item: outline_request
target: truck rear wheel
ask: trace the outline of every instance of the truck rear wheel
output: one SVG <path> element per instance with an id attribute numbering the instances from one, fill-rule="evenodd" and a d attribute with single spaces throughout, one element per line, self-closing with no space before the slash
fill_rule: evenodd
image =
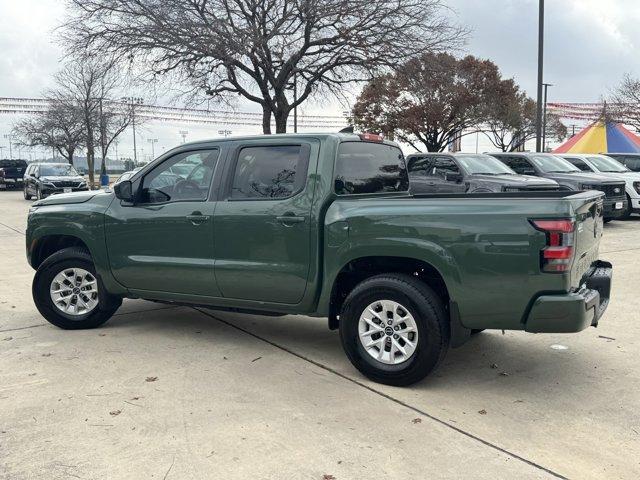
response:
<path id="1" fill-rule="evenodd" d="M 91 257 L 86 250 L 74 247 L 64 249 L 53 254 L 40 265 L 33 280 L 32 293 L 35 305 L 44 318 L 54 325 L 64 329 L 85 329 L 98 327 L 104 323 L 112 316 L 122 303 L 121 299 L 107 293 L 95 270 Z"/>
<path id="2" fill-rule="evenodd" d="M 406 386 L 421 380 L 436 368 L 447 352 L 450 338 L 449 322 L 442 301 L 432 289 L 414 277 L 403 274 L 383 274 L 366 279 L 354 288 L 345 301 L 340 316 L 340 335 L 343 347 L 352 364 L 362 373 L 373 381 L 394 386 Z"/>

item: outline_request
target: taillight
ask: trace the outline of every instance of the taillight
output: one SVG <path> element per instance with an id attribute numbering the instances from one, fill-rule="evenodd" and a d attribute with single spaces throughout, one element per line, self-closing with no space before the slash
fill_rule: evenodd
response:
<path id="1" fill-rule="evenodd" d="M 359 135 L 360 139 L 364 141 L 375 142 L 383 142 L 384 138 L 382 135 L 375 134 L 371 133 L 364 133 Z"/>
<path id="2" fill-rule="evenodd" d="M 567 219 L 559 219 L 555 220 L 531 220 L 532 225 L 539 231 L 545 232 L 546 236 L 546 245 L 541 251 L 541 268 L 542 272 L 560 273 L 569 271 L 571 267 L 574 256 L 574 236 L 575 224 L 573 220 Z"/>

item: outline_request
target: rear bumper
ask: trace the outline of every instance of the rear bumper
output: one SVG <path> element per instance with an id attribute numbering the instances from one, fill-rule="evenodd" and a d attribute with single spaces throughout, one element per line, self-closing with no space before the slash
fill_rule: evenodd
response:
<path id="1" fill-rule="evenodd" d="M 612 264 L 602 261 L 596 261 L 593 266 L 591 273 L 578 291 L 570 293 L 557 295 L 542 295 L 536 299 L 529 313 L 525 326 L 525 331 L 535 333 L 569 333 L 578 332 L 590 326 L 597 326 L 599 320 L 604 313 L 609 303 L 612 274 Z"/>
<path id="2" fill-rule="evenodd" d="M 5 189 L 3 188 L 16 187 L 22 187 L 23 185 L 23 179 L 21 178 L 17 179 L 0 177 L 0 188 Z"/>
<path id="3" fill-rule="evenodd" d="M 606 218 L 616 218 L 620 217 L 624 215 L 628 207 L 628 202 L 626 196 L 625 197 L 609 199 L 605 199 L 603 203 L 603 216 Z M 616 206 L 621 206 L 620 208 L 616 208 Z"/>

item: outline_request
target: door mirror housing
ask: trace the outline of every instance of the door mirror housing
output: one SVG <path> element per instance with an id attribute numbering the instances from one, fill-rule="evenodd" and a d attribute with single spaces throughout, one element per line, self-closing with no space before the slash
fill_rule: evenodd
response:
<path id="1" fill-rule="evenodd" d="M 114 185 L 113 189 L 116 197 L 117 198 L 124 201 L 133 203 L 134 199 L 133 186 L 132 182 L 128 180 L 124 180 Z"/>
<path id="2" fill-rule="evenodd" d="M 448 181 L 458 183 L 462 182 L 463 178 L 462 174 L 461 173 L 451 172 L 447 172 L 445 175 L 445 180 Z"/>

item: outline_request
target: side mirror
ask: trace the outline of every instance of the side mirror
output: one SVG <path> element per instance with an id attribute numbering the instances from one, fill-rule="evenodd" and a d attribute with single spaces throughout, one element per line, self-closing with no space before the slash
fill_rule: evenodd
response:
<path id="1" fill-rule="evenodd" d="M 448 181 L 458 183 L 462 182 L 463 178 L 462 173 L 448 172 L 445 175 L 445 180 Z"/>
<path id="2" fill-rule="evenodd" d="M 115 195 L 118 199 L 129 202 L 133 203 L 134 199 L 132 182 L 128 180 L 125 180 L 118 183 L 113 187 Z"/>

